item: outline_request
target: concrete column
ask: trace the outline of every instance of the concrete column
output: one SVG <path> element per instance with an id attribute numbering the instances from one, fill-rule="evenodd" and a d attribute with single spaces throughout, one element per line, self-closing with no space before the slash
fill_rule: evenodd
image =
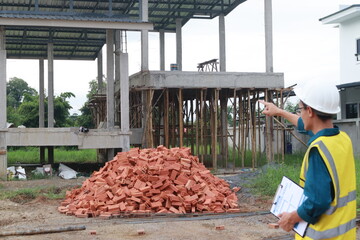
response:
<path id="1" fill-rule="evenodd" d="M 178 19 L 180 18 L 176 19 L 176 58 L 177 66 L 179 71 L 182 71 L 182 19 Z"/>
<path id="2" fill-rule="evenodd" d="M 45 127 L 45 106 L 44 101 L 45 103 L 44 88 L 44 59 L 39 59 L 39 127 L 41 128 Z"/>
<path id="3" fill-rule="evenodd" d="M 219 54 L 220 72 L 226 72 L 226 59 L 225 34 L 225 23 L 224 14 L 220 14 L 219 17 Z"/>
<path id="4" fill-rule="evenodd" d="M 128 54 L 126 53 L 120 53 L 120 100 L 121 122 L 121 132 L 125 133 L 129 132 L 129 99 L 129 80 L 128 59 Z M 123 151 L 129 151 L 130 149 L 130 140 L 129 136 L 124 136 L 124 146 Z"/>
<path id="5" fill-rule="evenodd" d="M 144 22 L 148 22 L 148 0 L 139 0 L 139 9 L 140 7 L 139 11 L 140 17 L 139 15 L 140 20 Z"/>
<path id="6" fill-rule="evenodd" d="M 115 83 L 119 81 L 120 81 L 120 61 L 121 43 L 120 34 L 120 30 L 116 30 L 114 31 L 115 37 L 114 35 L 115 47 L 114 53 L 115 63 Z"/>
<path id="7" fill-rule="evenodd" d="M 148 71 L 149 69 L 149 49 L 148 34 L 148 30 L 141 30 L 141 71 Z"/>
<path id="8" fill-rule="evenodd" d="M 48 43 L 48 128 L 53 128 L 54 126 L 54 62 L 53 47 L 53 43 Z M 54 162 L 54 147 L 49 145 L 48 150 L 48 163 L 53 164 Z"/>
<path id="9" fill-rule="evenodd" d="M 107 128 L 111 131 L 114 127 L 114 116 L 115 118 L 114 112 L 115 108 L 114 95 L 114 30 L 106 30 L 106 35 L 107 57 L 107 109 Z M 107 159 L 109 160 L 113 159 L 114 155 L 114 149 L 108 149 L 107 152 Z"/>
<path id="10" fill-rule="evenodd" d="M 148 30 L 141 30 L 141 71 L 148 71 L 149 69 L 149 47 L 148 34 Z M 140 2 L 140 20 L 144 22 L 148 22 L 148 0 L 139 0 Z"/>
<path id="11" fill-rule="evenodd" d="M 266 60 L 266 72 L 273 72 L 273 47 L 272 28 L 272 0 L 264 0 L 265 12 L 264 10 L 265 20 L 265 42 Z"/>
<path id="12" fill-rule="evenodd" d="M 114 51 L 115 65 L 114 64 L 115 72 L 115 82 L 114 86 L 116 86 L 120 81 L 120 59 L 121 45 L 120 30 L 115 30 L 114 33 L 114 41 L 115 47 Z M 120 100 L 119 98 L 115 98 L 114 100 L 115 108 L 114 115 L 115 113 L 115 125 L 119 126 L 120 118 Z"/>
<path id="13" fill-rule="evenodd" d="M 54 127 L 54 71 L 54 66 L 53 62 L 54 58 L 53 53 L 53 43 L 48 43 L 48 54 L 47 52 L 48 60 L 48 127 L 50 128 Z"/>
<path id="14" fill-rule="evenodd" d="M 165 34 L 164 30 L 159 30 L 160 53 L 160 69 L 161 71 L 165 71 Z"/>
<path id="15" fill-rule="evenodd" d="M 5 27 L 0 25 L 0 179 L 6 180 L 7 175 L 7 145 L 6 141 L 7 123 L 7 110 L 6 105 L 7 107 L 6 98 L 6 50 Z"/>
<path id="16" fill-rule="evenodd" d="M 102 94 L 103 92 L 104 94 L 103 83 L 103 57 L 102 50 L 100 50 L 97 56 L 97 70 L 98 74 L 97 78 L 98 84 L 98 93 Z"/>
<path id="17" fill-rule="evenodd" d="M 39 59 L 39 128 L 44 128 L 45 126 L 45 103 L 44 84 L 44 59 Z M 45 162 L 45 147 L 41 146 L 40 147 L 39 151 L 40 155 L 40 163 L 44 164 Z"/>

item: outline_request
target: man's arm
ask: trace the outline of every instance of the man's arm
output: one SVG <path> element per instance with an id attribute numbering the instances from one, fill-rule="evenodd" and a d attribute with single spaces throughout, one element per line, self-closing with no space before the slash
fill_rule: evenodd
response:
<path id="1" fill-rule="evenodd" d="M 264 114 L 268 116 L 279 116 L 284 118 L 291 122 L 293 125 L 297 127 L 298 126 L 298 122 L 299 116 L 296 114 L 291 113 L 278 107 L 272 103 L 263 101 L 264 100 L 260 100 L 258 101 L 264 105 L 265 105 L 265 109 L 263 111 Z"/>

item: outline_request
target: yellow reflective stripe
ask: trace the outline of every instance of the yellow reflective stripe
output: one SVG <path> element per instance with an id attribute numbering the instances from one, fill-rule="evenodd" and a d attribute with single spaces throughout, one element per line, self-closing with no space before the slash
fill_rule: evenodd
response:
<path id="1" fill-rule="evenodd" d="M 353 219 L 348 222 L 338 226 L 334 228 L 323 231 L 317 231 L 311 228 L 308 228 L 306 232 L 306 236 L 311 238 L 314 239 L 322 239 L 333 238 L 341 235 L 346 233 L 353 228 L 357 227 L 356 226 L 356 221 L 357 220 Z"/>
<path id="2" fill-rule="evenodd" d="M 325 214 L 330 215 L 335 212 L 337 208 L 343 207 L 347 205 L 350 202 L 356 200 L 356 190 L 355 190 L 351 192 L 346 196 L 339 198 L 336 206 L 331 206 L 325 213 Z"/>

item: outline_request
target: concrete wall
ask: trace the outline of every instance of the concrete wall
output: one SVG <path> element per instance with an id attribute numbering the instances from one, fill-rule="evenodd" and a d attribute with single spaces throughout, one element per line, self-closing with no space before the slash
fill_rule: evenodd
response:
<path id="1" fill-rule="evenodd" d="M 351 139 L 353 144 L 353 150 L 355 155 L 360 156 L 360 126 L 360 118 L 356 118 L 358 119 L 347 119 L 339 120 L 335 121 L 335 125 L 337 125 L 341 131 L 343 131 L 347 133 Z"/>
<path id="2" fill-rule="evenodd" d="M 356 87 L 346 88 L 343 88 L 345 89 L 340 91 L 341 107 L 341 119 L 346 119 L 346 104 L 357 103 L 359 108 L 360 100 L 360 86 Z M 358 110 L 359 112 L 359 109 Z"/>
<path id="3" fill-rule="evenodd" d="M 360 71 L 360 61 L 357 61 L 355 56 L 356 50 L 356 40 L 360 38 L 360 18 L 354 18 L 354 19 L 341 23 L 340 28 L 340 84 L 346 83 L 355 82 L 359 81 Z"/>

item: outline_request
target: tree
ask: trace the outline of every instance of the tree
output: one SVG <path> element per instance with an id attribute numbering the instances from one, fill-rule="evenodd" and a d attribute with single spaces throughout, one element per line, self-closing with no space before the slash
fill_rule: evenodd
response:
<path id="1" fill-rule="evenodd" d="M 17 108 L 21 103 L 26 93 L 27 95 L 33 96 L 38 94 L 36 90 L 28 86 L 27 82 L 26 82 L 22 79 L 16 77 L 12 77 L 7 84 L 7 106 L 12 106 L 10 107 Z"/>
<path id="2" fill-rule="evenodd" d="M 87 100 L 84 104 L 80 110 L 81 111 L 81 115 L 77 118 L 76 122 L 78 126 L 82 126 L 90 128 L 94 128 L 96 127 L 89 106 L 88 106 L 90 101 L 93 97 L 93 96 L 99 92 L 99 87 L 98 82 L 97 80 L 93 80 L 89 82 L 89 91 L 87 95 Z M 106 83 L 104 80 L 102 88 L 106 88 Z"/>

